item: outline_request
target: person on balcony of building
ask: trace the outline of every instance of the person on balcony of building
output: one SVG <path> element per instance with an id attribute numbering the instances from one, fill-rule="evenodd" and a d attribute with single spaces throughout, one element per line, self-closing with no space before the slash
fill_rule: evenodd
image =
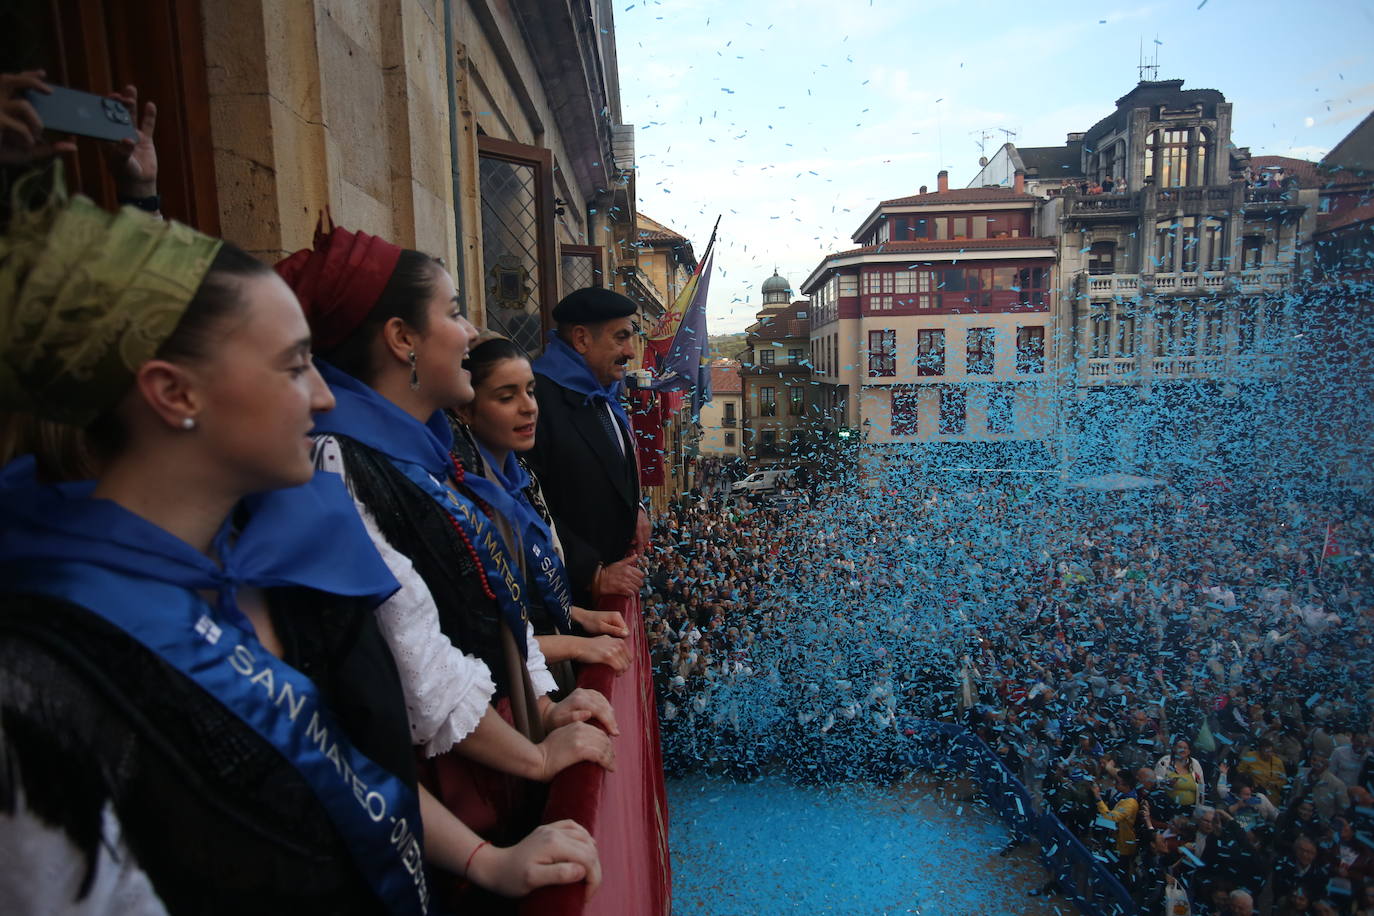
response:
<path id="1" fill-rule="evenodd" d="M 321 357 L 315 361 L 337 403 L 334 409 L 317 417 L 314 433 L 316 466 L 342 475 L 373 542 L 402 587 L 377 613 L 401 672 L 413 742 L 424 750 L 420 779 L 459 818 L 488 840 L 506 843 L 526 834 L 537 820 L 543 793 L 531 783 L 545 782 L 571 763 L 590 761 L 613 767 L 611 740 L 589 720 L 616 734 L 615 717 L 604 697 L 594 691 L 576 690 L 558 704 L 547 696 L 556 687 L 530 626 L 520 578 L 521 562 L 505 518 L 487 515 L 498 488 L 464 468 L 451 452 L 452 431 L 444 411 L 465 405 L 473 396 L 469 374 L 460 365 L 477 333 L 463 314 L 451 278 L 436 260 L 363 233 L 321 226 L 312 249 L 301 250 L 275 266 L 300 299 Z"/>
<path id="2" fill-rule="evenodd" d="M 1116 180 L 1109 174 L 1101 181 L 1101 192 L 1109 194 L 1113 192 L 1116 188 Z"/>
<path id="3" fill-rule="evenodd" d="M 533 363 L 539 409 L 535 444 L 526 457 L 532 469 L 537 473 L 563 545 L 576 604 L 595 608 L 600 597 L 637 595 L 645 580 L 640 561 L 649 539 L 649 515 L 641 504 L 636 442 L 621 399 L 625 367 L 634 356 L 632 318 L 637 306 L 629 299 L 608 289 L 587 288 L 568 294 L 552 311 L 558 328 L 549 335 L 547 351 Z"/>
<path id="4" fill-rule="evenodd" d="M 429 897 L 420 858 L 518 894 L 553 880 L 599 880 L 594 844 L 571 822 L 544 829 L 514 850 L 489 850 L 417 788 L 396 670 L 371 609 L 397 589 L 336 478 L 314 473 L 307 435 L 314 415 L 334 402 L 311 364 L 309 328 L 294 297 L 269 268 L 230 245 L 128 207 L 113 215 L 64 192 L 60 164 L 16 183 L 11 221 L 0 241 L 1 405 L 82 430 L 62 443 L 86 443 L 95 480 L 46 480 L 38 470 L 72 464 L 24 454 L 0 471 L 0 704 L 4 725 L 0 738 L 0 910 L 6 912 L 425 913 Z"/>
<path id="5" fill-rule="evenodd" d="M 629 633 L 620 612 L 598 612 L 575 606 L 563 561 L 563 549 L 537 480 L 520 456 L 535 444 L 539 407 L 535 394 L 535 378 L 528 355 L 510 339 L 492 335 L 471 349 L 463 364 L 471 376 L 475 399 L 455 412 L 460 424 L 454 435 L 469 437 L 474 455 L 469 467 L 501 488 L 492 494 L 493 506 L 516 527 L 524 558 L 531 620 L 541 649 L 562 689 L 569 689 L 576 683 L 570 662 L 607 664 L 619 674 L 629 668 L 630 656 L 623 639 Z"/>

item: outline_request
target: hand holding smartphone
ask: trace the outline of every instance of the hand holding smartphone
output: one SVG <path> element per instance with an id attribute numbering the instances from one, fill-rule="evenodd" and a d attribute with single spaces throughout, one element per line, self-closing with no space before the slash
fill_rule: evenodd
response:
<path id="1" fill-rule="evenodd" d="M 118 100 L 60 86 L 49 84 L 50 93 L 45 93 L 29 88 L 23 95 L 37 114 L 45 129 L 114 142 L 125 141 L 138 142 L 138 133 L 129 110 Z"/>

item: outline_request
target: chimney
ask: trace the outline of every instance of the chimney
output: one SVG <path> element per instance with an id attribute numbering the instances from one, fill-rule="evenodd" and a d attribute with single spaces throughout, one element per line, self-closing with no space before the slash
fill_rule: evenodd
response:
<path id="1" fill-rule="evenodd" d="M 928 193 L 928 186 L 922 185 L 919 190 L 919 194 L 923 195 Z"/>
<path id="2" fill-rule="evenodd" d="M 937 177 L 938 181 L 938 192 L 945 192 L 949 190 L 948 183 L 948 170 L 940 170 Z"/>
<path id="3" fill-rule="evenodd" d="M 1013 190 L 1017 193 L 1025 193 L 1025 171 L 1017 169 L 1014 174 Z"/>

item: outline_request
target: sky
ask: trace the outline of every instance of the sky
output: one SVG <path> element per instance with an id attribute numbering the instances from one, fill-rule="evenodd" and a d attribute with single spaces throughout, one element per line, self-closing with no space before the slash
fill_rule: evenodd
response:
<path id="1" fill-rule="evenodd" d="M 722 216 L 707 319 L 712 335 L 744 330 L 759 307 L 759 287 L 776 267 L 797 289 L 827 253 L 854 247 L 850 237 L 878 202 L 935 187 L 938 169 L 948 168 L 952 187 L 965 187 L 978 170 L 979 155 L 992 156 L 1011 131 L 1018 146 L 1061 145 L 1069 131 L 1086 131 L 1138 82 L 1140 51 L 1158 59 L 1160 79 L 1183 78 L 1186 88 L 1216 88 L 1233 104 L 1233 142 L 1253 152 L 1318 159 L 1374 109 L 1374 3 L 1327 0 L 1309 4 L 1191 0 L 1136 4 L 1043 2 L 1028 4 L 941 0 L 620 0 L 615 10 L 623 121 L 635 125 L 639 210 L 690 238 L 700 256 L 717 215 Z"/>

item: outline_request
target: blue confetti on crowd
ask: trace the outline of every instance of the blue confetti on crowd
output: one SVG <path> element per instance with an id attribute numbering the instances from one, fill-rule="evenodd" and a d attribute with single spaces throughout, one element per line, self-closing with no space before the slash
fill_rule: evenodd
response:
<path id="1" fill-rule="evenodd" d="M 893 783 L 909 774 L 910 740 L 900 725 L 914 716 L 963 723 L 985 739 L 1041 805 L 1055 812 L 1129 887 L 1143 910 L 1157 912 L 1172 895 L 1189 894 L 1196 913 L 1233 892 L 1291 903 L 1296 892 L 1349 909 L 1374 875 L 1374 768 L 1367 749 L 1374 685 L 1374 506 L 1367 497 L 1374 415 L 1367 283 L 1309 283 L 1266 300 L 1268 336 L 1253 341 L 1254 370 L 1216 379 L 1087 389 L 1063 378 L 1053 465 L 1010 466 L 996 443 L 966 443 L 953 463 L 928 446 L 819 443 L 784 500 L 748 499 L 728 491 L 740 468 L 704 458 L 697 484 L 659 524 L 646 607 L 668 772 L 748 780 L 785 778 L 800 784 Z M 1127 797 L 1149 801 L 1129 844 L 1089 791 L 1095 784 L 1111 812 Z M 1201 765 L 1202 784 L 1186 792 L 1177 780 L 1179 739 Z M 1309 841 L 1318 851 L 1315 866 L 1299 867 Z"/>

